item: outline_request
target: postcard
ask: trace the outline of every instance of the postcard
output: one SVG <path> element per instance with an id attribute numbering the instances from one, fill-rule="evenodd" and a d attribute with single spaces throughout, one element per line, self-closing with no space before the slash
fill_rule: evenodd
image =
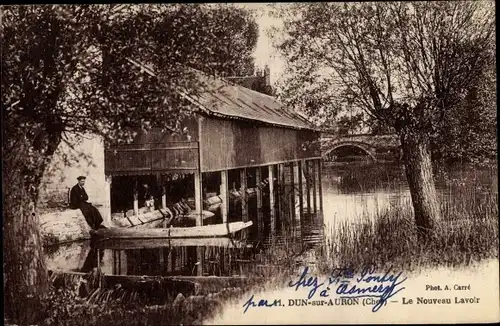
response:
<path id="1" fill-rule="evenodd" d="M 372 2 L 49 5 L 1 6 L 4 224 L 4 323 L 11 325 L 171 325 L 484 323 L 500 321 L 497 128 L 496 121 L 496 72 L 495 3 L 490 1 Z"/>

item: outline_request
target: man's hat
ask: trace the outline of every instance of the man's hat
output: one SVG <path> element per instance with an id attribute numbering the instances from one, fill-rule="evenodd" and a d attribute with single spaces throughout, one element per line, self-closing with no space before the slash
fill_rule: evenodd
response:
<path id="1" fill-rule="evenodd" d="M 83 179 L 87 179 L 86 178 L 85 176 L 80 176 L 76 179 L 79 181 Z"/>

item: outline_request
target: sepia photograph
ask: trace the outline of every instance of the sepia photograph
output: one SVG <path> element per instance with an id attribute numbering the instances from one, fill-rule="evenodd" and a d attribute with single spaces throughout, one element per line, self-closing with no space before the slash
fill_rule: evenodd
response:
<path id="1" fill-rule="evenodd" d="M 0 6 L 1 61 L 4 325 L 16 325 L 246 325 L 499 323 L 500 311 L 495 2 L 489 0 L 445 1 L 234 3 L 41 4 Z"/>

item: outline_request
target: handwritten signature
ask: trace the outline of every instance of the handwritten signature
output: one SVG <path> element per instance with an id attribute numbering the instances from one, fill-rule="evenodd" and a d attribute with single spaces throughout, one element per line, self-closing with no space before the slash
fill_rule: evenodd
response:
<path id="1" fill-rule="evenodd" d="M 244 313 L 246 313 L 249 308 L 252 307 L 269 307 L 282 306 L 281 301 L 280 299 L 271 300 L 263 299 L 257 301 L 254 299 L 254 295 L 252 295 L 245 303 L 243 306 L 244 308 Z"/>
<path id="2" fill-rule="evenodd" d="M 379 299 L 373 307 L 371 311 L 375 312 L 385 305 L 389 299 L 404 289 L 401 285 L 405 282 L 407 278 L 402 276 L 402 272 L 396 273 L 391 272 L 392 267 L 382 274 L 378 273 L 375 265 L 371 265 L 363 267 L 357 278 L 354 272 L 351 268 L 334 268 L 326 280 L 320 282 L 319 278 L 309 274 L 309 267 L 306 266 L 300 275 L 298 280 L 293 280 L 289 282 L 288 286 L 293 288 L 297 291 L 302 288 L 310 289 L 309 290 L 307 299 L 312 299 L 320 289 L 319 296 L 324 298 L 330 296 L 330 292 L 334 287 L 336 295 L 341 295 L 341 298 L 365 298 L 370 297 Z"/>

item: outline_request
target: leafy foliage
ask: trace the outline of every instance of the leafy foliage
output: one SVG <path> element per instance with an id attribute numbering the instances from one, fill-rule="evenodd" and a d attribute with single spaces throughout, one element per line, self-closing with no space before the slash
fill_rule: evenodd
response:
<path id="1" fill-rule="evenodd" d="M 310 115 L 329 120 L 350 107 L 360 108 L 372 118 L 380 121 L 398 134 L 400 140 L 405 168 L 413 204 L 416 226 L 423 241 L 437 229 L 441 215 L 434 183 L 431 152 L 441 143 L 449 120 L 459 112 L 470 110 L 472 103 L 481 103 L 472 100 L 487 71 L 495 64 L 494 47 L 494 2 L 458 2 L 319 3 L 291 5 L 284 10 L 277 10 L 284 20 L 284 38 L 277 42 L 277 47 L 288 60 L 291 79 L 287 80 L 284 93 L 290 105 L 305 107 Z"/>
<path id="2" fill-rule="evenodd" d="M 435 143 L 434 150 L 443 152 L 434 156 L 464 157 L 466 152 L 475 156 L 487 151 L 491 157 L 493 124 L 486 121 L 491 121 L 495 89 L 495 55 L 494 6 L 492 2 L 440 2 L 388 3 L 330 3 L 298 4 L 275 9 L 275 14 L 284 20 L 283 29 L 275 31 L 275 45 L 287 60 L 289 78 L 282 82 L 282 98 L 290 105 L 303 108 L 320 120 L 338 122 L 337 117 L 354 107 L 364 110 L 363 120 L 374 127 L 376 131 L 382 130 L 408 131 L 431 135 Z M 465 139 L 469 145 L 460 146 Z"/>
<path id="3" fill-rule="evenodd" d="M 172 5 L 34 5 L 2 7 L 1 33 L 2 53 L 2 92 L 4 184 L 9 185 L 5 189 L 4 226 L 6 249 L 4 256 L 6 277 L 10 283 L 7 299 L 12 315 L 23 323 L 30 323 L 38 311 L 39 303 L 47 288 L 36 205 L 38 197 L 40 182 L 48 163 L 62 141 L 72 148 L 75 144 L 69 138 L 91 134 L 102 136 L 108 142 L 130 141 L 139 129 L 147 129 L 155 125 L 173 131 L 178 131 L 181 120 L 192 113 L 192 108 L 178 93 L 192 94 L 200 91 L 203 86 L 197 78 L 198 70 L 211 74 L 233 74 L 254 64 L 251 55 L 256 43 L 257 29 L 250 12 L 225 5 Z M 28 310 L 33 312 L 30 317 L 26 315 Z"/>
<path id="4" fill-rule="evenodd" d="M 489 69 L 484 75 L 478 86 L 472 88 L 467 94 L 463 103 L 450 109 L 451 113 L 445 116 L 442 127 L 433 139 L 433 158 L 436 163 L 446 163 L 446 165 L 452 165 L 456 163 L 491 164 L 496 160 L 497 131 L 496 118 L 496 71 Z"/>
<path id="5" fill-rule="evenodd" d="M 212 74 L 238 74 L 253 66 L 251 54 L 256 45 L 258 29 L 255 22 L 249 12 L 227 6 L 181 5 L 110 6 L 86 5 L 82 6 L 35 6 L 9 7 L 5 10 L 2 34 L 4 48 L 2 64 L 2 105 L 6 113 L 9 140 L 21 137 L 15 132 L 30 132 L 27 138 L 32 138 L 40 128 L 54 135 L 62 132 L 81 133 L 97 133 L 112 139 L 131 137 L 131 130 L 150 126 L 152 121 L 158 121 L 174 130 L 184 111 L 179 108 L 190 109 L 175 95 L 179 87 L 192 93 L 199 86 L 189 66 Z M 149 64 L 159 72 L 156 76 L 150 76 L 131 64 L 129 59 Z"/>
<path id="6" fill-rule="evenodd" d="M 226 287 L 215 292 L 205 290 L 197 295 L 184 295 L 180 292 L 173 292 L 174 296 L 160 296 L 154 300 L 147 298 L 147 293 L 140 289 L 141 281 L 134 286 L 125 288 L 118 284 L 111 286 L 107 284 L 104 275 L 98 270 L 94 270 L 87 275 L 64 273 L 53 273 L 50 277 L 50 292 L 43 302 L 44 313 L 38 325 L 121 325 L 125 319 L 131 325 L 200 324 L 205 319 L 212 318 L 221 312 L 224 303 L 238 299 L 245 293 L 250 284 L 243 287 Z"/>

